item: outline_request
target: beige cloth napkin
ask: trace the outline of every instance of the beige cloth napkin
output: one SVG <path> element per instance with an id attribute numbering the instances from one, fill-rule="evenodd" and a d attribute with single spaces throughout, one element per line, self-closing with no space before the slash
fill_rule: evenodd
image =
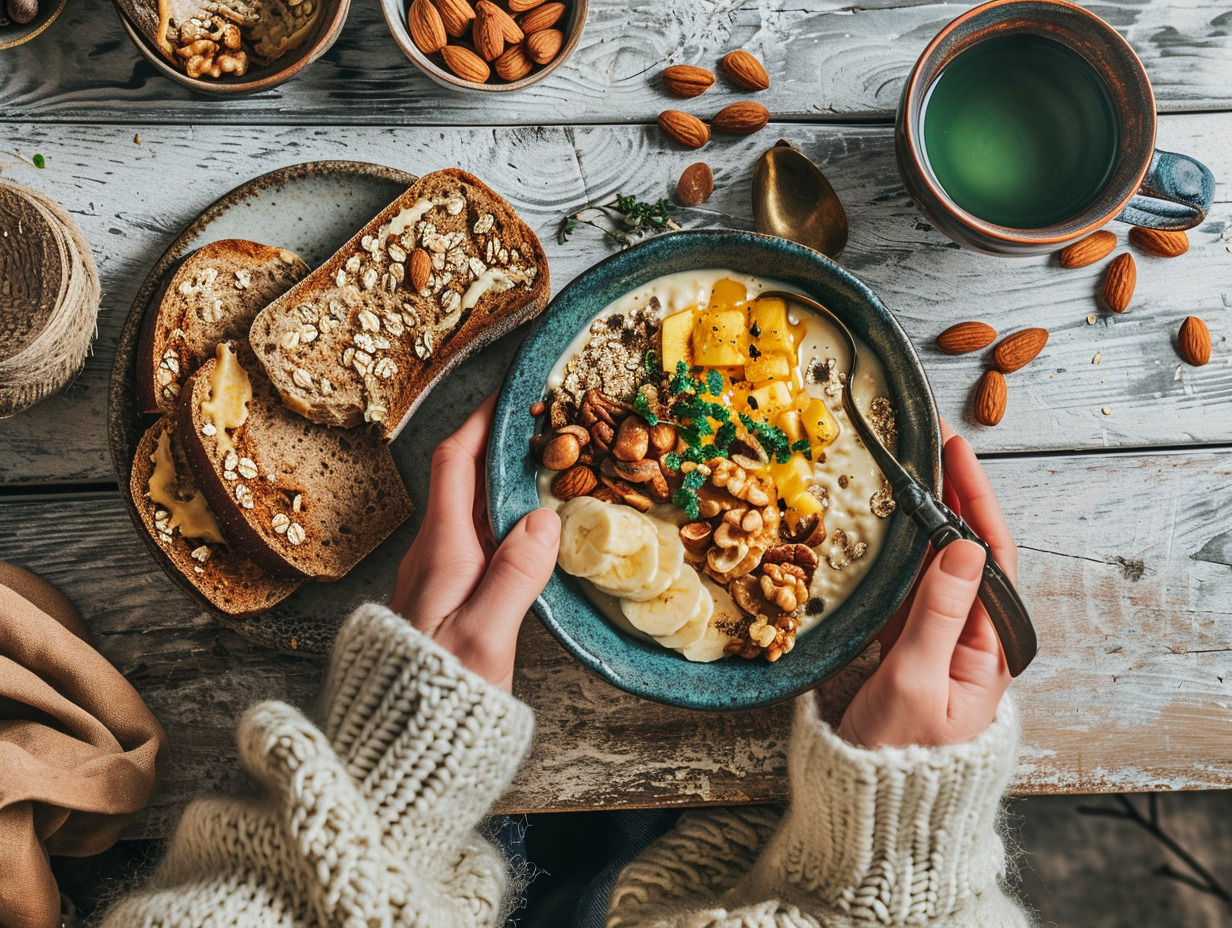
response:
<path id="1" fill-rule="evenodd" d="M 151 797 L 166 756 L 165 733 L 131 685 L 85 640 L 85 629 L 71 604 L 56 590 L 25 571 L 0 562 L 0 928 L 54 928 L 60 924 L 60 899 L 47 855 L 89 856 L 111 847 L 120 830 Z"/>

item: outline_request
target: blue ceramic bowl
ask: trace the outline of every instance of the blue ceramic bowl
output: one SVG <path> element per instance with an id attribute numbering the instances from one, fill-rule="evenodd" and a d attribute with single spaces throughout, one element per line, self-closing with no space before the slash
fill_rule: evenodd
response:
<path id="1" fill-rule="evenodd" d="M 883 365 L 897 413 L 898 457 L 924 484 L 940 491 L 940 426 L 929 384 L 911 343 L 896 320 L 864 283 L 819 253 L 781 239 L 746 232 L 698 231 L 659 236 L 598 263 L 559 293 L 522 344 L 501 392 L 489 447 L 487 477 L 490 514 L 497 539 L 503 538 L 520 518 L 537 506 L 536 465 L 528 449 L 537 421 L 528 414 L 529 406 L 544 398 L 549 371 L 574 337 L 614 300 L 664 274 L 701 269 L 728 269 L 788 284 L 828 306 L 876 353 Z M 611 624 L 585 596 L 575 579 L 557 568 L 534 609 L 561 644 L 586 666 L 623 690 L 666 704 L 704 710 L 744 710 L 775 703 L 810 689 L 851 662 L 880 630 L 908 593 L 928 543 L 910 519 L 895 513 L 877 561 L 850 597 L 833 613 L 798 640 L 793 651 L 775 663 L 729 659 L 712 663 L 691 663 L 677 653 L 626 634 Z"/>

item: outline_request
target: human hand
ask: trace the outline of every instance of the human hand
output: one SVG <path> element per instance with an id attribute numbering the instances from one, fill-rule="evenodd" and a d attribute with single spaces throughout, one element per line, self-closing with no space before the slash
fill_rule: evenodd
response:
<path id="1" fill-rule="evenodd" d="M 974 738 L 990 725 L 1010 679 L 999 641 L 977 594 L 986 554 L 976 543 L 959 540 L 948 545 L 924 567 L 910 596 L 881 636 L 882 662 L 857 693 L 840 723 L 839 736 L 861 747 L 957 744 Z M 945 467 L 945 500 L 987 543 L 1012 582 L 1016 579 L 1017 551 L 987 476 L 967 442 L 942 423 Z"/>
<path id="2" fill-rule="evenodd" d="M 516 639 L 523 617 L 548 581 L 555 564 L 560 534 L 559 517 L 549 509 L 535 509 L 516 524 L 500 547 L 495 546 L 487 523 L 483 490 L 485 449 L 495 404 L 495 394 L 482 404 L 454 434 L 440 444 L 433 455 L 429 495 L 423 524 L 400 565 L 390 608 L 407 618 L 415 628 L 454 654 L 464 666 L 507 691 L 511 691 Z"/>

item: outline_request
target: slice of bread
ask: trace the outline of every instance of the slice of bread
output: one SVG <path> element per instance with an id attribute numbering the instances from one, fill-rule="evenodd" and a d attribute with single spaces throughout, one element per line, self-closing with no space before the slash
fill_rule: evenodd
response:
<path id="1" fill-rule="evenodd" d="M 146 312 L 138 348 L 137 375 L 139 402 L 146 413 L 168 412 L 175 408 L 184 382 L 200 365 L 213 356 L 217 343 L 246 336 L 256 314 L 309 273 L 309 266 L 289 250 L 248 241 L 231 239 L 210 243 L 191 253 L 169 271 Z"/>
<path id="2" fill-rule="evenodd" d="M 250 343 L 287 407 L 318 423 L 350 428 L 371 421 L 386 439 L 394 439 L 433 384 L 472 353 L 541 312 L 548 300 L 550 288 L 547 262 L 536 235 L 499 196 L 473 176 L 454 168 L 425 175 L 362 229 L 326 263 L 259 313 L 249 333 Z"/>
<path id="3" fill-rule="evenodd" d="M 161 556 L 214 607 L 233 617 L 250 617 L 271 607 L 295 591 L 303 581 L 276 580 L 227 542 L 195 482 L 180 447 L 176 416 L 170 415 L 160 418 L 140 439 L 131 472 L 130 493 L 146 531 L 154 538 Z"/>
<path id="4" fill-rule="evenodd" d="M 220 344 L 216 358 L 206 363 L 185 385 L 180 422 L 186 424 L 181 437 L 188 462 L 226 536 L 259 565 L 277 576 L 332 580 L 342 577 L 410 515 L 413 507 L 388 446 L 371 432 L 334 429 L 312 423 L 289 410 L 282 402 L 246 342 Z"/>

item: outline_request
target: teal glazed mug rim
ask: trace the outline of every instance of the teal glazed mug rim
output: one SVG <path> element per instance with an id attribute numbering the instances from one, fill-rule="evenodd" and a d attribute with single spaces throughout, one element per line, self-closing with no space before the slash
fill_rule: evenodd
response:
<path id="1" fill-rule="evenodd" d="M 1132 48 L 1116 30 L 1093 13 L 1065 0 L 992 0 L 961 15 L 944 27 L 923 51 L 907 79 L 899 105 L 895 127 L 896 155 L 902 179 L 921 212 L 935 227 L 963 246 L 988 254 L 1023 256 L 1052 252 L 1116 219 L 1149 228 L 1172 230 L 1190 229 L 1203 221 L 1214 199 L 1214 177 L 1203 164 L 1187 156 L 1155 149 L 1157 119 L 1154 96 L 1145 69 Z M 983 220 L 957 204 L 935 177 L 921 146 L 924 105 L 929 89 L 958 54 L 990 38 L 1017 33 L 1035 34 L 1057 41 L 1079 54 L 1103 79 L 1112 95 L 1122 136 L 1120 150 L 1109 179 L 1094 199 L 1074 216 L 1043 228 L 1019 229 Z"/>

